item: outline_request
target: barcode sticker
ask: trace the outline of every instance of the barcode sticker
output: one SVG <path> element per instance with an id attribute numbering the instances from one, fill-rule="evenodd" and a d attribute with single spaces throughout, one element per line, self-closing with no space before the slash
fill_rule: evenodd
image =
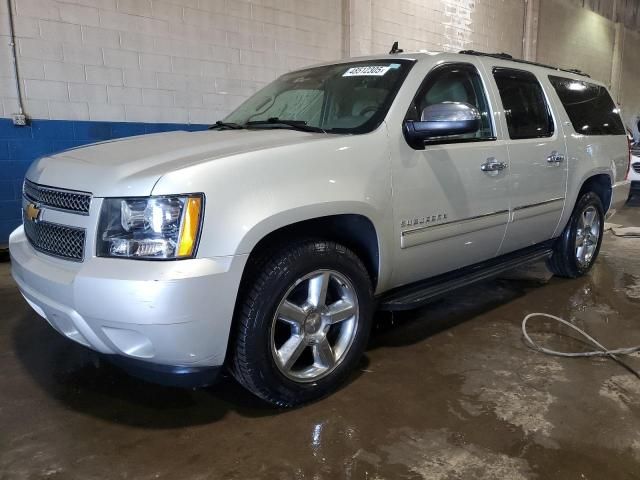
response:
<path id="1" fill-rule="evenodd" d="M 368 66 L 354 67 L 350 68 L 342 75 L 343 77 L 360 76 L 383 76 L 390 70 L 391 66 L 376 65 L 372 66 Z"/>

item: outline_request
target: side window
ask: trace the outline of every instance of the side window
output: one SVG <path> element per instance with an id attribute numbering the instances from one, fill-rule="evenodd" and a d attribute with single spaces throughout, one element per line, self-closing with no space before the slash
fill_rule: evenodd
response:
<path id="1" fill-rule="evenodd" d="M 493 73 L 505 112 L 510 139 L 521 139 L 545 137 L 550 137 L 554 131 L 553 121 L 542 88 L 534 75 L 530 72 L 507 68 L 494 68 Z"/>
<path id="2" fill-rule="evenodd" d="M 549 76 L 549 80 L 556 91 L 567 113 L 575 131 L 585 135 L 625 135 L 625 129 L 615 104 L 604 87 L 591 83 L 554 76 Z"/>
<path id="3" fill-rule="evenodd" d="M 426 107 L 443 102 L 461 102 L 469 104 L 477 109 L 481 115 L 481 127 L 476 133 L 461 135 L 455 138 L 462 140 L 469 139 L 476 140 L 495 139 L 492 126 L 489 107 L 483 84 L 475 67 L 469 64 L 446 64 L 430 72 L 411 105 L 406 117 L 407 120 L 420 121 L 421 113 Z"/>

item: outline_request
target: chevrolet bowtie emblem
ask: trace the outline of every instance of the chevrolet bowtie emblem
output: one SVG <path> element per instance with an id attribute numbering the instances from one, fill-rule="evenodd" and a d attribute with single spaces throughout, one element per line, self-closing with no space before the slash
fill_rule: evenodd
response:
<path id="1" fill-rule="evenodd" d="M 36 207 L 36 205 L 32 203 L 29 203 L 26 208 L 25 211 L 27 220 L 34 221 L 34 222 L 38 220 L 41 212 L 41 209 Z"/>

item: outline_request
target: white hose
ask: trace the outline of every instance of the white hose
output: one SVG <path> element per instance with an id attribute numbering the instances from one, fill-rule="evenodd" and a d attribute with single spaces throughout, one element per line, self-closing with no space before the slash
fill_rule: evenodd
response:
<path id="1" fill-rule="evenodd" d="M 634 369 L 620 360 L 616 355 L 628 355 L 640 351 L 640 346 L 614 349 L 609 349 L 603 345 L 584 331 L 571 323 L 559 317 L 545 313 L 536 312 L 525 316 L 522 322 L 522 332 L 526 344 L 531 348 L 546 354 L 564 357 L 584 357 L 607 356 L 613 359 L 639 378 L 640 378 L 640 372 Z M 582 352 L 563 352 L 549 349 L 541 346 L 532 340 L 528 333 L 526 328 L 528 320 L 534 317 L 546 317 L 557 321 L 569 327 L 577 332 L 598 348 L 598 350 Z"/>

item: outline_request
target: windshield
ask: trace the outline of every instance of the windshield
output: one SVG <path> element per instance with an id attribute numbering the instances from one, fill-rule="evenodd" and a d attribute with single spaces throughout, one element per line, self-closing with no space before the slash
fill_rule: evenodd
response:
<path id="1" fill-rule="evenodd" d="M 367 133 L 376 128 L 382 121 L 405 77 L 413 64 L 412 60 L 394 59 L 355 62 L 317 67 L 285 74 L 253 95 L 232 113 L 225 118 L 224 122 L 255 128 L 289 128 L 295 123 L 322 130 L 328 133 Z M 277 122 L 289 122 L 289 125 Z"/>

